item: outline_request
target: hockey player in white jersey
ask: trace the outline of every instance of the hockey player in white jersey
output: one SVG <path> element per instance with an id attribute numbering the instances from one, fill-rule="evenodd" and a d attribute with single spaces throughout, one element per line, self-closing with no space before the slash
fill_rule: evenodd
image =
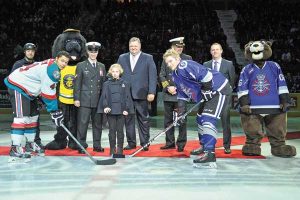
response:
<path id="1" fill-rule="evenodd" d="M 62 112 L 58 109 L 58 105 L 56 95 L 56 85 L 60 77 L 60 70 L 64 68 L 68 63 L 70 57 L 67 51 L 60 51 L 55 59 L 50 59 L 40 62 L 36 62 L 30 65 L 21 67 L 12 73 L 4 80 L 9 92 L 13 110 L 14 118 L 11 128 L 11 134 L 12 146 L 11 146 L 9 162 L 15 162 L 20 160 L 26 162 L 30 160 L 32 154 L 44 155 L 44 150 L 40 148 L 34 141 L 37 125 L 38 116 L 32 114 L 30 108 L 35 101 L 32 101 L 37 97 L 41 98 L 46 105 L 47 111 L 50 112 L 52 119 L 56 126 L 60 126 L 63 120 Z M 24 135 L 31 146 L 31 152 L 24 152 L 23 148 L 21 145 Z"/>
<path id="2" fill-rule="evenodd" d="M 177 89 L 173 94 L 177 94 L 178 101 L 191 101 L 196 102 L 204 101 L 200 104 L 196 120 L 199 128 L 198 128 L 200 144 L 202 144 L 203 152 L 197 159 L 193 160 L 194 167 L 205 168 L 216 168 L 215 146 L 217 139 L 217 132 L 216 125 L 225 104 L 229 100 L 226 96 L 232 91 L 232 89 L 227 79 L 219 72 L 205 67 L 197 62 L 189 60 L 181 60 L 179 54 L 172 49 L 166 51 L 163 57 L 168 67 L 172 69 L 172 77 Z M 179 107 L 179 115 L 183 113 L 183 109 Z M 182 105 L 179 102 L 178 105 Z"/>

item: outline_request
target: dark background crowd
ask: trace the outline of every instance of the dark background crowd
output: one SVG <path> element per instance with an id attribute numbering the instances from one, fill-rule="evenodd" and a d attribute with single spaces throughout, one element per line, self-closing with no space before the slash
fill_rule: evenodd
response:
<path id="1" fill-rule="evenodd" d="M 32 42 L 38 45 L 36 60 L 43 60 L 51 57 L 51 47 L 56 37 L 64 30 L 68 28 L 80 29 L 83 36 L 89 41 L 99 41 L 102 45 L 98 59 L 108 67 L 115 62 L 120 54 L 128 51 L 128 41 L 133 35 L 142 39 L 142 51 L 152 54 L 159 70 L 162 60 L 162 55 L 170 46 L 169 39 L 181 36 L 185 36 L 185 53 L 191 55 L 195 61 L 202 63 L 212 58 L 209 51 L 211 43 L 216 42 L 221 44 L 224 50 L 223 57 L 234 62 L 237 74 L 242 67 L 236 61 L 234 53 L 227 43 L 227 39 L 222 28 L 215 9 L 221 9 L 212 1 L 146 1 L 119 2 L 110 0 L 105 1 L 95 0 L 84 1 L 76 0 L 33 0 L 29 1 L 12 0 L 8 1 L 0 1 L 0 59 L 0 73 L 1 81 L 8 74 L 14 62 L 23 57 L 23 45 L 27 42 Z M 300 76 L 299 70 L 300 60 L 300 15 L 297 9 L 300 7 L 300 3 L 296 1 L 270 0 L 232 0 L 229 9 L 234 9 L 238 17 L 234 25 L 237 40 L 243 49 L 244 45 L 251 40 L 267 39 L 273 42 L 273 55 L 271 59 L 280 64 L 286 77 L 290 92 L 300 92 L 299 82 Z M 0 82 L 0 89 L 6 89 L 2 81 Z"/>

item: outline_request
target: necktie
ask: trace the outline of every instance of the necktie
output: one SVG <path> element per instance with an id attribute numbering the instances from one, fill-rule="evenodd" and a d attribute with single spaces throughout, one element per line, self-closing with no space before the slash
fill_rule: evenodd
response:
<path id="1" fill-rule="evenodd" d="M 214 61 L 213 70 L 219 71 L 218 70 L 218 62 L 216 61 Z"/>
<path id="2" fill-rule="evenodd" d="M 96 68 L 96 63 L 93 63 L 93 67 Z"/>

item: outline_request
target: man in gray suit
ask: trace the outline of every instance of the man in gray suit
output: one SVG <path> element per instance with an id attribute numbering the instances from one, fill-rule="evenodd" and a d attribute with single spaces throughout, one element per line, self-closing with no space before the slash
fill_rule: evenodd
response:
<path id="1" fill-rule="evenodd" d="M 203 65 L 214 70 L 221 72 L 228 80 L 232 88 L 232 90 L 235 86 L 235 77 L 236 79 L 235 69 L 231 61 L 229 61 L 223 58 L 222 57 L 223 50 L 221 45 L 218 43 L 213 43 L 211 46 L 210 52 L 212 56 L 212 60 L 206 62 L 205 61 Z M 226 154 L 230 154 L 231 152 L 230 148 L 231 142 L 231 136 L 230 117 L 231 97 L 231 93 L 228 98 L 229 100 L 225 106 L 224 104 L 224 111 L 221 115 L 221 119 L 223 131 L 223 139 L 224 153 Z M 196 149 L 191 152 L 191 154 L 196 155 L 201 151 L 201 147 L 198 149 Z"/>
<path id="2" fill-rule="evenodd" d="M 133 100 L 135 111 L 136 116 L 138 123 L 138 128 L 140 143 L 143 146 L 149 142 L 150 134 L 150 128 L 148 107 L 148 103 L 153 101 L 156 93 L 157 75 L 157 70 L 152 55 L 147 54 L 141 51 L 141 43 L 140 38 L 134 37 L 129 40 L 129 52 L 124 54 L 120 55 L 118 59 L 118 63 L 123 67 L 124 71 L 122 78 L 130 84 L 131 89 L 131 93 Z M 125 119 L 126 135 L 128 144 L 123 150 L 128 150 L 136 148 L 135 116 L 134 114 L 129 114 Z M 148 146 L 142 150 L 149 151 Z"/>
<path id="3" fill-rule="evenodd" d="M 172 71 L 167 65 L 164 60 L 161 66 L 161 70 L 159 76 L 163 88 L 164 110 L 164 127 L 167 128 L 171 124 L 172 124 L 175 117 L 174 115 L 181 109 L 181 113 L 186 111 L 186 105 L 185 101 L 177 100 L 177 95 L 176 88 L 175 84 L 172 79 Z M 192 57 L 183 53 L 183 49 L 185 45 L 184 42 L 184 37 L 179 37 L 170 40 L 171 44 L 171 48 L 178 52 L 180 56 L 181 60 L 192 60 Z M 187 141 L 187 135 L 186 118 L 184 123 L 180 124 L 179 128 L 179 132 L 176 143 L 178 153 L 183 151 Z M 159 148 L 162 150 L 175 149 L 175 126 L 166 132 L 166 144 Z"/>
<path id="4" fill-rule="evenodd" d="M 104 150 L 101 146 L 102 124 L 102 114 L 97 113 L 97 107 L 99 99 L 101 94 L 102 86 L 105 80 L 106 73 L 104 64 L 97 61 L 97 57 L 99 48 L 100 48 L 101 44 L 97 42 L 90 42 L 86 44 L 88 56 L 88 59 L 78 64 L 76 70 L 76 76 L 74 86 L 74 105 L 78 107 L 77 124 L 77 136 L 79 141 L 83 147 L 87 148 L 88 146 L 86 142 L 87 132 L 90 119 L 91 117 L 92 121 L 93 145 L 93 151 L 99 152 L 103 152 Z M 79 148 L 79 153 L 84 153 L 84 151 Z"/>

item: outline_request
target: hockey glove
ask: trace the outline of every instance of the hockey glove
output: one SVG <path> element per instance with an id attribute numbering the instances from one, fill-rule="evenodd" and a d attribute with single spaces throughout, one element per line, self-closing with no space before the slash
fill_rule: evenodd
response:
<path id="1" fill-rule="evenodd" d="M 251 109 L 249 105 L 245 105 L 240 107 L 242 113 L 249 114 L 253 113 L 252 112 Z"/>
<path id="2" fill-rule="evenodd" d="M 209 101 L 210 100 L 216 95 L 217 95 L 217 91 L 210 91 L 212 90 L 205 91 L 201 90 L 203 100 L 205 101 Z"/>
<path id="3" fill-rule="evenodd" d="M 282 111 L 283 112 L 287 112 L 289 108 L 289 103 L 282 103 L 281 105 L 280 103 L 280 108 Z"/>
<path id="4" fill-rule="evenodd" d="M 56 110 L 58 111 L 54 111 L 50 113 L 53 123 L 58 127 L 60 127 L 63 123 L 64 118 L 63 113 L 61 110 Z"/>

